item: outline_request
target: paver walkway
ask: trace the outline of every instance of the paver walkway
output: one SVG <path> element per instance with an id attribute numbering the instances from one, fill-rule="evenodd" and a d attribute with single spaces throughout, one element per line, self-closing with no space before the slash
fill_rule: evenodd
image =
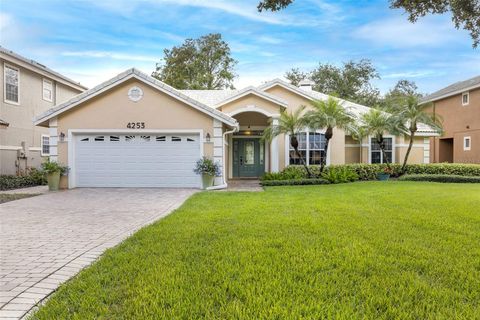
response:
<path id="1" fill-rule="evenodd" d="M 76 189 L 45 194 L 35 197 L 8 202 L 0 205 L 0 319 L 18 319 L 24 316 L 29 310 L 55 290 L 58 286 L 98 258 L 106 249 L 114 246 L 140 228 L 168 214 L 179 206 L 197 190 L 191 189 Z"/>

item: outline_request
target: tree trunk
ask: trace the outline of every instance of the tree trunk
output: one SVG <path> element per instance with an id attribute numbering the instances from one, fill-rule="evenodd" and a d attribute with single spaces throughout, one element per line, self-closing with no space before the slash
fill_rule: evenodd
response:
<path id="1" fill-rule="evenodd" d="M 295 152 L 299 158 L 307 173 L 308 178 L 311 178 L 312 176 L 311 172 L 308 167 L 305 161 L 301 155 L 298 149 L 298 141 L 296 136 L 295 135 L 291 135 L 290 139 L 290 143 L 292 147 L 293 147 Z"/>
<path id="2" fill-rule="evenodd" d="M 410 139 L 409 144 L 404 160 L 401 170 L 401 173 L 404 174 L 406 170 L 406 167 L 409 155 L 411 151 L 413 145 L 414 137 L 415 132 L 410 131 Z"/>
<path id="3" fill-rule="evenodd" d="M 389 170 L 391 170 L 391 167 L 387 159 L 385 150 L 385 146 L 383 136 L 377 138 L 377 142 L 378 142 L 382 153 L 383 159 L 384 162 Z M 391 151 L 394 152 L 394 150 Z"/>
<path id="4" fill-rule="evenodd" d="M 326 142 L 325 143 L 325 156 L 326 157 L 322 158 L 321 163 L 320 173 L 323 173 L 326 163 L 326 160 L 328 152 L 329 142 L 330 140 L 333 136 L 333 129 L 332 127 L 328 127 L 326 130 L 325 135 Z"/>
<path id="5" fill-rule="evenodd" d="M 298 157 L 300 158 L 301 162 L 305 169 L 307 173 L 308 178 L 311 178 L 312 176 L 311 172 L 302 156 L 301 155 L 298 150 L 298 148 L 294 148 L 295 151 Z"/>

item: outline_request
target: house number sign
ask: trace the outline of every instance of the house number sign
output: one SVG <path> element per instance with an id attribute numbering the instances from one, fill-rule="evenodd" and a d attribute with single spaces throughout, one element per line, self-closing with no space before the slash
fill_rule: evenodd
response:
<path id="1" fill-rule="evenodd" d="M 145 122 L 128 122 L 126 126 L 129 129 L 145 129 Z"/>

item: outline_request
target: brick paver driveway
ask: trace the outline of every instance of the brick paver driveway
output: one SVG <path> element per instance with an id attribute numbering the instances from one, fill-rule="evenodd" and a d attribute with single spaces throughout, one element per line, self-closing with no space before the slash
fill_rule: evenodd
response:
<path id="1" fill-rule="evenodd" d="M 0 205 L 0 247 L 1 251 L 0 288 L 0 319 L 9 318 L 17 319 L 25 315 L 33 306 L 51 293 L 63 282 L 96 259 L 104 250 L 117 244 L 141 227 L 166 215 L 181 205 L 196 190 L 186 189 L 74 189 L 10 202 Z"/>

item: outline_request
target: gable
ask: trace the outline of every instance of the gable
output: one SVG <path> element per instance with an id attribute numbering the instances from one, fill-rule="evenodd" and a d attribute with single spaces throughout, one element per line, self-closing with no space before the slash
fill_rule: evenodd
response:
<path id="1" fill-rule="evenodd" d="M 276 84 L 271 87 L 265 90 L 268 93 L 279 97 L 288 102 L 287 110 L 292 111 L 296 110 L 298 108 L 303 105 L 308 107 L 310 105 L 311 99 L 308 98 L 284 87 L 278 84 Z"/>
<path id="2" fill-rule="evenodd" d="M 146 84 L 135 79 L 131 79 L 118 85 L 104 93 L 81 103 L 76 107 L 61 113 L 58 117 L 59 126 L 66 129 L 77 128 L 88 129 L 109 128 L 124 129 L 129 122 L 144 122 L 146 129 L 152 128 L 173 129 L 196 129 L 209 127 L 212 123 L 212 117 L 165 93 L 157 90 Z M 135 86 L 141 88 L 143 92 L 143 98 L 137 102 L 131 101 L 128 96 L 128 91 Z"/>
<path id="3" fill-rule="evenodd" d="M 279 115 L 283 107 L 275 103 L 260 96 L 253 94 L 248 94 L 225 104 L 219 107 L 219 110 L 227 114 L 235 113 L 242 110 L 250 108 L 252 112 L 253 111 L 260 109 L 266 114 L 272 114 Z"/>
<path id="4" fill-rule="evenodd" d="M 113 78 L 89 90 L 80 94 L 68 101 L 53 108 L 36 118 L 35 125 L 48 126 L 48 120 L 79 106 L 90 100 L 109 92 L 128 80 L 135 79 L 141 83 L 184 103 L 194 109 L 196 109 L 232 127 L 236 127 L 237 125 L 236 121 L 232 118 L 206 105 L 187 96 L 175 89 L 158 80 L 151 77 L 135 69 L 130 69 Z"/>

